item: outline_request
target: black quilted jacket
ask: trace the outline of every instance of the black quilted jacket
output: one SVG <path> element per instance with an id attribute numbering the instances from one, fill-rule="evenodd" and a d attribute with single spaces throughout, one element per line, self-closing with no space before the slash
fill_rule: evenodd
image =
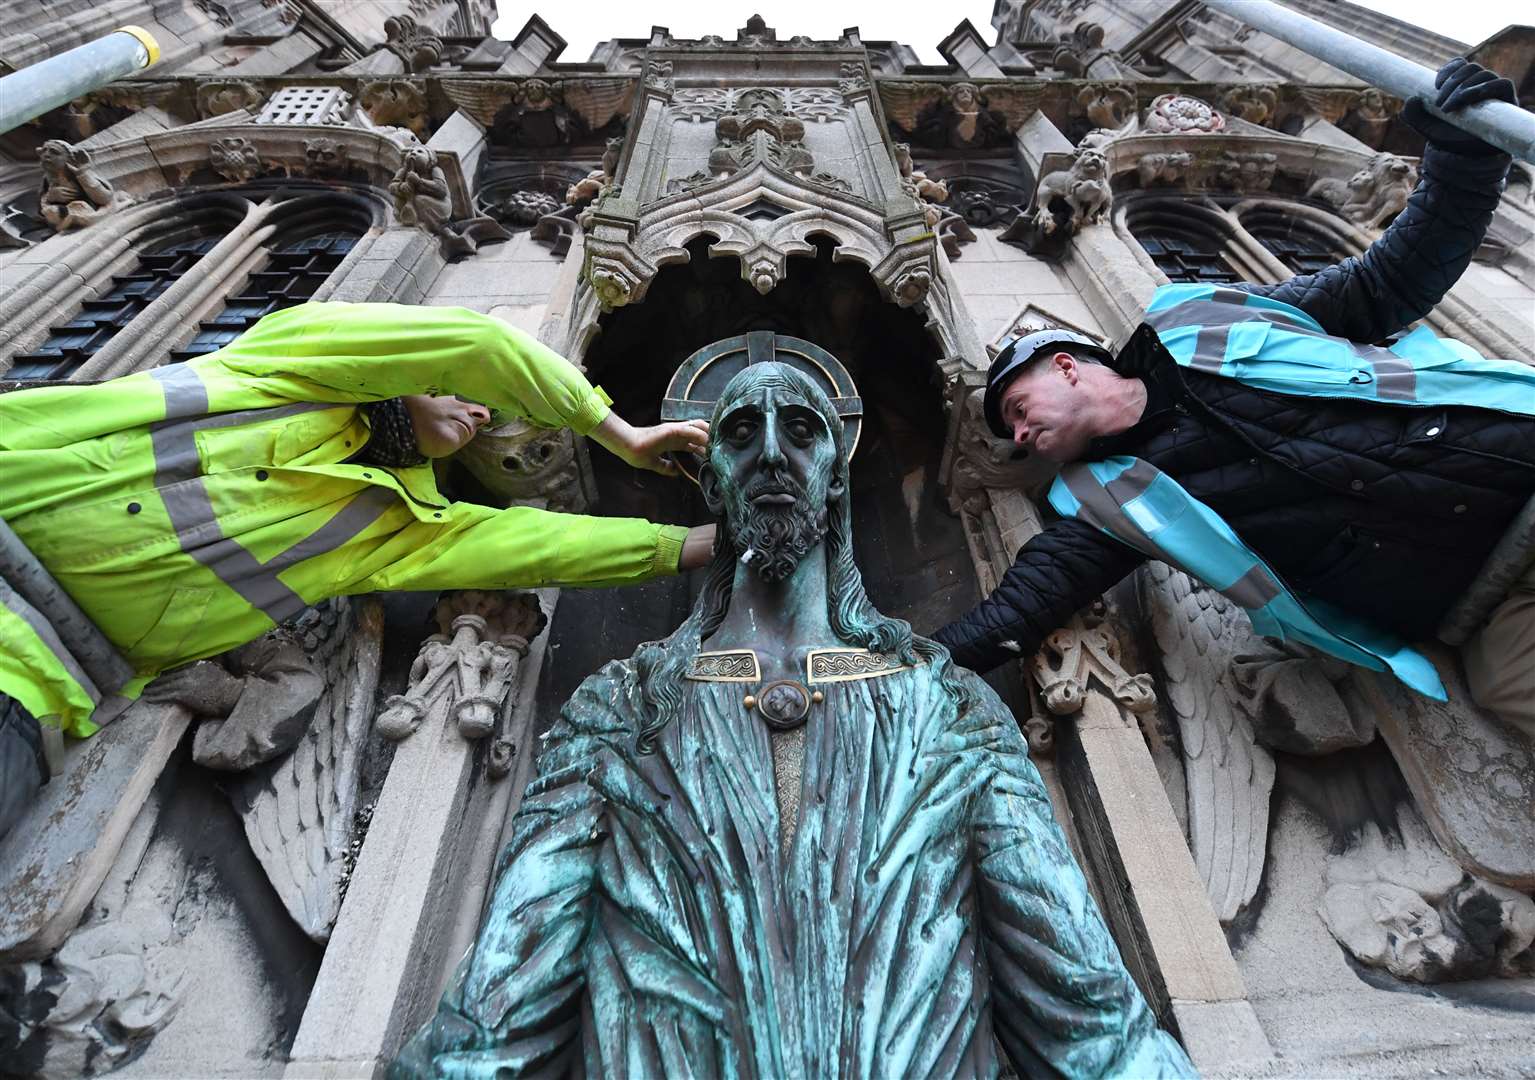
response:
<path id="1" fill-rule="evenodd" d="M 1140 422 L 1122 434 L 1093 441 L 1088 459 L 1124 454 L 1148 460 L 1213 508 L 1295 589 L 1329 600 L 1411 640 L 1430 637 L 1446 609 L 1468 585 L 1512 518 L 1535 491 L 1535 420 L 1474 408 L 1408 407 L 1296 397 L 1253 389 L 1227 378 L 1179 368 L 1149 327 L 1142 325 L 1115 359 L 1116 371 L 1146 380 L 1149 402 Z M 1492 217 L 1508 157 L 1464 156 L 1428 146 L 1409 205 L 1363 256 L 1275 285 L 1233 285 L 1300 307 L 1336 335 L 1363 342 L 1378 342 L 1425 315 L 1466 269 Z M 982 671 L 1037 650 L 1044 637 L 1144 561 L 1144 556 L 1082 521 L 1057 519 L 1026 544 L 992 596 L 935 635 L 963 665 Z"/>

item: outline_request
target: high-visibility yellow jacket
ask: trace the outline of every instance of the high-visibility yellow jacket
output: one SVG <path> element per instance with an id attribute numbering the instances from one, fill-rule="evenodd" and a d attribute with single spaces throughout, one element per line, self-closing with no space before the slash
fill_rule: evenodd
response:
<path id="1" fill-rule="evenodd" d="M 525 334 L 498 320 L 461 308 L 311 302 L 270 315 L 214 354 L 95 385 L 45 387 L 0 395 L 0 515 L 129 661 L 138 676 L 124 691 L 131 696 L 158 672 L 241 645 L 325 597 L 374 591 L 623 584 L 675 572 L 686 530 L 635 519 L 603 518 L 451 502 L 439 494 L 431 467 L 391 468 L 345 463 L 369 438 L 361 403 L 414 393 L 456 394 L 537 424 L 588 433 L 608 415 L 606 400 L 573 365 Z M 0 690 L 76 736 L 91 735 L 93 699 L 118 688 L 92 688 L 28 613 L 0 608 Z"/>

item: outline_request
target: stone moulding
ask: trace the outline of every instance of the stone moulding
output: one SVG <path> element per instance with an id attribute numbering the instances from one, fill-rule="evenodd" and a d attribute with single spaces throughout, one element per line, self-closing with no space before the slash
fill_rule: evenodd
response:
<path id="1" fill-rule="evenodd" d="M 1092 150 L 1103 158 L 1106 177 L 1116 195 L 1128 189 L 1254 193 L 1268 190 L 1279 176 L 1293 181 L 1296 191 L 1310 191 L 1322 184 L 1347 188 L 1350 179 L 1368 171 L 1379 156 L 1275 135 L 1221 132 L 1190 135 L 1142 133 L 1093 138 Z M 1041 164 L 1041 187 L 1054 175 L 1069 171 L 1081 150 L 1075 152 L 1045 154 Z"/>
<path id="2" fill-rule="evenodd" d="M 190 128 L 168 130 L 96 148 L 91 156 L 97 173 L 137 199 L 181 193 L 204 177 L 203 184 L 250 182 L 241 173 L 268 180 L 314 179 L 332 184 L 363 185 L 384 194 L 405 158 L 401 144 L 384 132 L 342 127 L 237 123 L 226 125 L 205 124 Z M 453 220 L 472 217 L 476 214 L 457 155 L 447 149 L 435 151 L 451 199 Z M 317 177 L 311 176 L 312 164 L 308 152 L 320 140 L 332 141 L 346 164 Z M 228 151 L 238 146 L 240 169 L 234 169 Z"/>
<path id="3" fill-rule="evenodd" d="M 784 279 L 789 256 L 814 256 L 813 237 L 825 236 L 835 241 L 834 261 L 857 261 L 870 269 L 882 294 L 903 307 L 922 301 L 937 274 L 936 239 L 914 207 L 909 219 L 891 219 L 865 200 L 785 178 L 761 163 L 718 183 L 656 200 L 634 219 L 615 213 L 617 200 L 600 202 L 588 217 L 584 279 L 605 310 L 642 300 L 651 280 L 662 267 L 689 262 L 688 244 L 705 234 L 714 237 L 709 256 L 740 258 L 743 278 L 764 295 Z M 773 220 L 750 220 L 737 212 L 766 199 L 786 212 Z"/>

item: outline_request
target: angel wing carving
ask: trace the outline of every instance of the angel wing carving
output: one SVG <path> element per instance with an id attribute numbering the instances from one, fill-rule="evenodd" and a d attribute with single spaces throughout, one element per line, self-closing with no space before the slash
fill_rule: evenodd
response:
<path id="1" fill-rule="evenodd" d="M 458 108 L 462 110 L 484 127 L 491 127 L 498 112 L 513 102 L 515 95 L 515 84 L 509 82 L 473 79 L 445 79 L 440 81 L 442 93 Z"/>
<path id="2" fill-rule="evenodd" d="M 879 82 L 879 94 L 887 121 L 898 128 L 903 135 L 908 135 L 917 128 L 921 114 L 946 100 L 947 90 L 944 85 L 936 83 L 915 83 L 887 81 Z"/>
<path id="3" fill-rule="evenodd" d="M 632 107 L 636 83 L 634 79 L 565 79 L 562 84 L 564 101 L 567 107 L 581 118 L 589 130 L 598 131 L 604 128 L 618 115 L 627 117 Z"/>
<path id="4" fill-rule="evenodd" d="M 382 606 L 375 600 L 337 599 L 310 610 L 297 622 L 305 650 L 325 685 L 308 729 L 289 754 L 246 771 L 230 784 L 230 794 L 242 818 L 249 843 L 291 916 L 313 940 L 327 941 L 341 905 L 348 847 L 351 841 L 365 746 L 371 730 L 378 681 L 383 623 Z"/>
<path id="5" fill-rule="evenodd" d="M 1190 846 L 1214 908 L 1223 925 L 1236 918 L 1257 893 L 1265 864 L 1270 802 L 1275 772 L 1272 755 L 1255 741 L 1252 719 L 1239 702 L 1232 668 L 1235 657 L 1257 643 L 1244 614 L 1225 597 L 1164 564 L 1151 561 L 1140 579 L 1141 600 L 1157 641 L 1164 691 L 1179 728 L 1186 779 Z"/>
<path id="6" fill-rule="evenodd" d="M 1014 132 L 1038 110 L 1044 94 L 1044 85 L 1011 86 L 1002 84 L 985 84 L 980 87 L 982 102 L 987 109 L 1000 113 L 1006 118 L 1006 124 L 1008 132 Z"/>

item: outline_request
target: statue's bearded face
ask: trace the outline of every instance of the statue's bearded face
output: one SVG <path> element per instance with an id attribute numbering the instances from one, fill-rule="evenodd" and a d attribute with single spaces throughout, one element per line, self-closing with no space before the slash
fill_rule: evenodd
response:
<path id="1" fill-rule="evenodd" d="M 746 563 L 769 582 L 788 577 L 804 557 L 817 548 L 826 533 L 828 506 L 845 494 L 845 484 L 838 474 L 836 445 L 826 416 L 789 380 L 766 369 L 778 365 L 757 365 L 732 381 L 712 431 L 708 464 L 700 476 L 704 495 L 712 511 L 723 516 L 726 534 L 739 555 L 751 554 Z"/>

